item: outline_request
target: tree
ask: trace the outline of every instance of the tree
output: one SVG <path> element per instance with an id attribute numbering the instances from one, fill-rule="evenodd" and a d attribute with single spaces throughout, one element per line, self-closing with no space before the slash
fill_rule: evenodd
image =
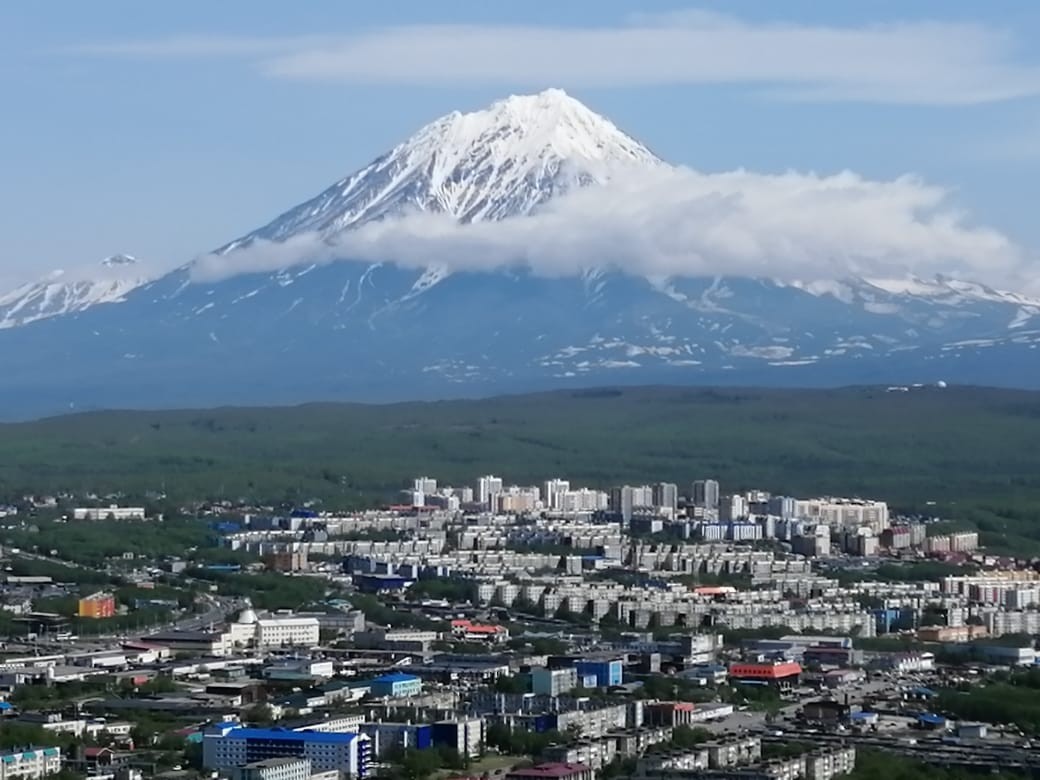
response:
<path id="1" fill-rule="evenodd" d="M 568 724 L 565 730 L 568 742 L 574 743 L 579 741 L 583 735 L 583 731 L 582 727 L 579 723 L 573 722 Z"/>
<path id="2" fill-rule="evenodd" d="M 401 750 L 391 751 L 387 758 L 395 765 L 392 770 L 390 776 L 402 780 L 423 780 L 443 768 L 443 756 L 438 750 L 430 749 L 419 750 L 411 748 Z"/>
<path id="3" fill-rule="evenodd" d="M 258 703 L 243 711 L 242 715 L 243 719 L 247 724 L 260 726 L 271 724 L 274 720 L 272 709 L 268 704 Z"/>
<path id="4" fill-rule="evenodd" d="M 535 639 L 530 642 L 532 653 L 539 655 L 561 655 L 567 652 L 568 648 L 567 644 L 561 640 L 545 637 L 541 637 Z"/>
<path id="5" fill-rule="evenodd" d="M 496 692 L 508 694 L 520 694 L 527 693 L 530 689 L 530 679 L 529 675 L 519 674 L 512 676 L 500 676 L 495 679 L 494 688 Z"/>
<path id="6" fill-rule="evenodd" d="M 676 748 L 682 749 L 691 748 L 704 742 L 711 740 L 713 736 L 712 732 L 702 727 L 692 727 L 685 725 L 679 725 L 673 729 L 671 744 Z"/>
<path id="7" fill-rule="evenodd" d="M 541 615 L 542 612 L 537 604 L 523 596 L 518 596 L 513 602 L 510 608 L 516 612 L 534 615 Z"/>

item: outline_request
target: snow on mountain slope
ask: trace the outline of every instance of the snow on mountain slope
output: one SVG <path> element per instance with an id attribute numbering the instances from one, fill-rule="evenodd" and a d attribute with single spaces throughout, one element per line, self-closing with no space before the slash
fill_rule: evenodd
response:
<path id="1" fill-rule="evenodd" d="M 1027 297 L 1017 293 L 997 290 L 982 284 L 954 279 L 939 275 L 929 281 L 913 275 L 897 279 L 864 279 L 868 284 L 890 293 L 925 298 L 941 298 L 950 303 L 974 301 L 988 301 L 1040 308 L 1040 299 Z"/>
<path id="2" fill-rule="evenodd" d="M 979 283 L 954 279 L 940 275 L 928 280 L 912 274 L 897 278 L 853 278 L 791 283 L 792 286 L 818 297 L 826 296 L 873 313 L 886 315 L 927 326 L 933 330 L 940 330 L 956 319 L 988 319 L 999 330 L 1016 330 L 1040 320 L 1040 300 L 1012 292 L 998 290 Z"/>
<path id="3" fill-rule="evenodd" d="M 530 214 L 560 193 L 606 184 L 633 168 L 667 166 L 642 145 L 559 90 L 506 99 L 478 112 L 449 114 L 321 194 L 206 257 L 219 271 L 207 277 L 190 263 L 151 281 L 128 260 L 113 259 L 86 281 L 60 274 L 0 298 L 0 350 L 7 370 L 0 386 L 0 412 L 45 414 L 70 407 L 298 402 L 322 398 L 400 400 L 622 382 L 706 382 L 776 384 L 906 383 L 931 379 L 1040 386 L 1040 301 L 948 278 L 839 278 L 800 283 L 738 274 L 651 278 L 624 271 L 593 254 L 576 257 L 575 274 L 540 275 L 527 266 L 462 271 L 426 258 L 424 268 L 401 262 L 399 257 L 345 257 L 336 234 L 414 211 L 445 215 L 462 222 L 491 222 Z M 236 265 L 234 249 L 249 245 L 274 262 Z M 282 252 L 296 239 L 320 253 Z"/>
<path id="4" fill-rule="evenodd" d="M 95 305 L 124 301 L 127 294 L 151 280 L 134 256 L 119 254 L 104 258 L 97 267 L 86 273 L 71 274 L 61 270 L 55 270 L 42 279 L 21 286 L 0 297 L 0 328 L 11 328 L 50 317 L 81 312 Z"/>
<path id="5" fill-rule="evenodd" d="M 258 238 L 279 241 L 304 232 L 330 234 L 371 221 L 415 211 L 449 214 L 462 222 L 499 219 L 526 214 L 548 199 L 579 186 L 607 183 L 615 172 L 633 166 L 655 166 L 665 164 L 646 148 L 560 89 L 550 89 L 534 95 L 511 96 L 483 110 L 467 113 L 453 112 L 421 128 L 415 135 L 352 175 L 336 183 L 312 199 L 288 211 L 260 229 L 217 250 L 222 254 Z"/>

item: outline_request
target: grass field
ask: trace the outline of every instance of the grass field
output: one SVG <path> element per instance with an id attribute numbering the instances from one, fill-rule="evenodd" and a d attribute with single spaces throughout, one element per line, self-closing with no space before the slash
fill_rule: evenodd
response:
<path id="1" fill-rule="evenodd" d="M 96 412 L 0 426 L 0 495 L 71 490 L 140 492 L 165 489 L 172 498 L 224 497 L 281 500 L 321 497 L 331 505 L 346 506 L 388 499 L 413 476 L 426 473 L 446 483 L 471 484 L 479 474 L 497 473 L 508 481 L 535 482 L 557 475 L 594 486 L 649 480 L 675 481 L 685 488 L 692 479 L 714 475 L 731 491 L 751 486 L 801 495 L 828 493 L 878 497 L 908 508 L 934 501 L 990 523 L 989 533 L 1030 529 L 1040 513 L 1040 393 L 984 388 L 921 388 L 908 393 L 890 393 L 878 388 L 816 390 L 668 388 L 611 389 L 537 394 L 476 400 L 386 405 L 318 404 L 287 408 L 232 408 L 208 410 Z"/>

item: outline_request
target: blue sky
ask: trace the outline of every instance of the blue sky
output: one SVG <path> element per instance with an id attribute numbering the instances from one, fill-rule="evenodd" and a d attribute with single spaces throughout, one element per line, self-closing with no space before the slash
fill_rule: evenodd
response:
<path id="1" fill-rule="evenodd" d="M 452 109 L 476 109 L 503 95 L 560 85 L 668 159 L 708 173 L 743 167 L 759 172 L 852 170 L 872 179 L 891 179 L 910 172 L 948 190 L 969 220 L 998 229 L 1033 256 L 1040 245 L 1040 222 L 1035 217 L 1040 164 L 1040 5 L 1033 2 L 833 2 L 625 3 L 600 0 L 557 4 L 508 2 L 283 3 L 254 0 L 83 3 L 0 4 L 0 80 L 5 108 L 0 126 L 0 205 L 0 281 L 11 283 L 55 268 L 88 265 L 113 252 L 127 252 L 168 265 L 183 262 L 259 225 L 365 163 L 428 121 Z"/>

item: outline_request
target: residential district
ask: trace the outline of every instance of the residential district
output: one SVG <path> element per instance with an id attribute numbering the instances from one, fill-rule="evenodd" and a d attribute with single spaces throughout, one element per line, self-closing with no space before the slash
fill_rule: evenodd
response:
<path id="1" fill-rule="evenodd" d="M 269 779 L 407 777 L 585 780 L 600 777 L 820 780 L 855 772 L 872 755 L 924 766 L 1029 774 L 1040 769 L 1032 738 L 1040 725 L 1031 690 L 1040 687 L 1033 636 L 1040 634 L 1040 576 L 1033 561 L 994 557 L 979 549 L 978 534 L 935 518 L 899 516 L 880 500 L 784 497 L 756 490 L 727 495 L 715 479 L 591 490 L 554 478 L 537 487 L 510 485 L 497 476 L 482 476 L 470 487 L 445 487 L 432 478 L 418 477 L 393 506 L 353 513 L 322 512 L 316 507 L 259 507 L 224 501 L 186 508 L 179 519 L 95 495 L 78 507 L 71 496 L 28 496 L 0 510 L 4 551 L 0 661 L 0 780 L 52 777 Z M 101 538 L 114 540 L 97 557 L 87 548 Z M 204 541 L 189 547 L 181 539 L 190 532 Z"/>

